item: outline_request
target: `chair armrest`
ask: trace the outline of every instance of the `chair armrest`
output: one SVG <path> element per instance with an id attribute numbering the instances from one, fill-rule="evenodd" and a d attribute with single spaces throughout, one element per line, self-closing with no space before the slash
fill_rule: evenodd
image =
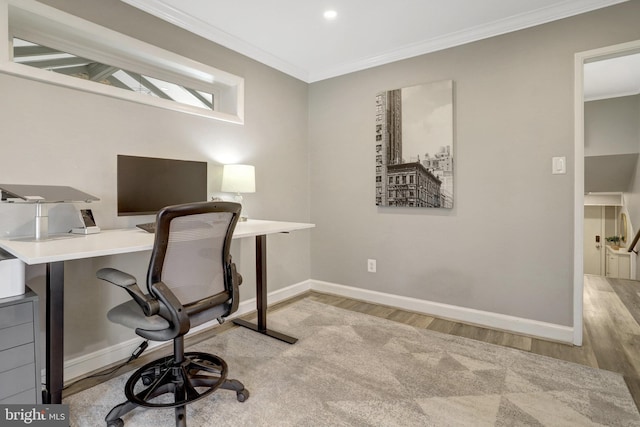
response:
<path id="1" fill-rule="evenodd" d="M 170 328 L 160 331 L 144 331 L 149 335 L 150 339 L 158 341 L 166 341 L 185 334 L 189 331 L 191 324 L 188 312 L 182 305 L 179 300 L 166 284 L 160 281 L 152 285 L 150 290 L 158 300 L 162 303 L 159 311 L 159 315 L 167 320 L 170 324 Z"/>
<path id="2" fill-rule="evenodd" d="M 133 299 L 141 307 L 146 317 L 158 314 L 160 308 L 158 301 L 143 293 L 137 284 L 136 278 L 129 274 L 113 268 L 104 268 L 97 271 L 96 275 L 98 279 L 104 280 L 109 282 L 126 290 Z"/>
<path id="3" fill-rule="evenodd" d="M 125 287 L 129 285 L 133 285 L 137 283 L 137 281 L 135 277 L 129 274 L 116 269 L 110 268 L 104 268 L 97 271 L 96 275 L 98 279 L 104 280 L 114 284 L 121 287 Z"/>

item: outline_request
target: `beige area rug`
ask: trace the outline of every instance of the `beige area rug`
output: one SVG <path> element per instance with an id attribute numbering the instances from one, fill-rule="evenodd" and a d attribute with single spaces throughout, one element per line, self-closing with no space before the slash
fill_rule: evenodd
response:
<path id="1" fill-rule="evenodd" d="M 640 426 L 640 417 L 621 375 L 473 340 L 433 332 L 303 299 L 268 316 L 270 327 L 301 339 L 293 346 L 242 328 L 233 328 L 188 350 L 214 352 L 228 361 L 231 377 L 242 381 L 252 395 L 245 403 L 238 402 L 234 392 L 221 390 L 189 406 L 187 420 L 189 426 L 510 426 Z M 124 400 L 126 374 L 65 399 L 70 408 L 72 426 L 92 427 L 104 425 L 104 417 L 112 407 Z M 123 418 L 126 426 L 149 427 L 174 426 L 173 409 L 154 410 L 136 409 Z"/>

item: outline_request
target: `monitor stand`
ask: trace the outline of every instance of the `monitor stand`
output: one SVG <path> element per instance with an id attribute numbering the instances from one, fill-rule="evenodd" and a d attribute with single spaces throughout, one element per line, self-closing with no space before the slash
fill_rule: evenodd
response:
<path id="1" fill-rule="evenodd" d="M 99 201 L 100 199 L 89 194 L 68 186 L 38 185 L 0 184 L 0 201 L 15 203 L 28 203 L 35 204 L 35 238 L 30 239 L 36 241 L 49 240 L 53 237 L 49 235 L 48 224 L 48 204 L 55 203 L 66 203 Z"/>

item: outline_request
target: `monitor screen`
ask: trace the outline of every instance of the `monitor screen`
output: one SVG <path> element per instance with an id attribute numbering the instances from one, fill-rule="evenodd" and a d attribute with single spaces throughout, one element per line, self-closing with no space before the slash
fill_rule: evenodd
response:
<path id="1" fill-rule="evenodd" d="M 117 155 L 117 206 L 118 216 L 124 216 L 156 214 L 161 208 L 171 205 L 207 200 L 207 164 L 206 162 Z"/>

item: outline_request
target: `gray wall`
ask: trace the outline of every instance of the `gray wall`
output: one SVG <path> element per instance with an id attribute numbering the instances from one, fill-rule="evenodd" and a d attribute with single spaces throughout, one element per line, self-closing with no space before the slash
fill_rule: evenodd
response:
<path id="1" fill-rule="evenodd" d="M 633 176 L 637 167 L 640 144 L 640 95 L 635 95 L 585 102 L 584 106 L 585 140 L 585 192 L 626 192 L 630 190 Z"/>
<path id="2" fill-rule="evenodd" d="M 587 14 L 316 83 L 310 85 L 311 213 L 318 228 L 312 240 L 312 278 L 366 289 L 564 325 L 572 325 L 573 296 L 574 124 L 574 53 L 640 38 L 640 2 L 634 1 Z M 411 208 L 377 208 L 374 203 L 374 95 L 381 91 L 446 79 L 455 80 L 455 206 L 451 211 Z M 567 175 L 551 175 L 551 157 L 566 155 L 569 167 Z M 367 273 L 366 258 L 377 258 L 378 273 Z"/>
<path id="3" fill-rule="evenodd" d="M 640 125 L 638 121 L 640 114 L 640 95 L 636 95 L 585 102 L 584 118 L 585 122 L 585 156 L 595 156 L 620 154 L 639 153 Z"/>
<path id="4" fill-rule="evenodd" d="M 245 110 L 245 126 L 240 126 L 0 74 L 0 136 L 2 168 L 0 181 L 8 183 L 70 185 L 100 197 L 102 201 L 91 205 L 99 225 L 104 228 L 120 228 L 154 219 L 150 217 L 120 218 L 116 217 L 116 155 L 120 153 L 136 155 L 209 161 L 210 194 L 219 191 L 221 166 L 222 162 L 254 164 L 256 168 L 257 193 L 244 195 L 251 217 L 305 222 L 310 219 L 309 206 L 307 128 L 307 84 L 175 27 L 115 0 L 49 0 L 43 2 L 160 47 L 243 77 L 246 85 Z M 95 270 L 106 265 L 131 271 L 144 283 L 148 253 L 130 255 L 100 258 L 66 263 L 65 326 L 65 357 L 74 357 L 113 345 L 134 336 L 131 332 L 107 322 L 105 313 L 113 305 L 128 298 L 121 290 L 95 279 Z M 310 232 L 269 237 L 269 286 L 272 291 L 310 278 Z M 255 295 L 254 246 L 251 238 L 233 244 L 234 258 L 245 278 L 241 291 L 243 301 Z M 29 268 L 30 283 L 44 299 L 44 268 Z M 11 222 L 14 206 L 1 206 L 0 220 Z M 17 221 L 30 222 L 33 214 L 25 213 Z"/>

